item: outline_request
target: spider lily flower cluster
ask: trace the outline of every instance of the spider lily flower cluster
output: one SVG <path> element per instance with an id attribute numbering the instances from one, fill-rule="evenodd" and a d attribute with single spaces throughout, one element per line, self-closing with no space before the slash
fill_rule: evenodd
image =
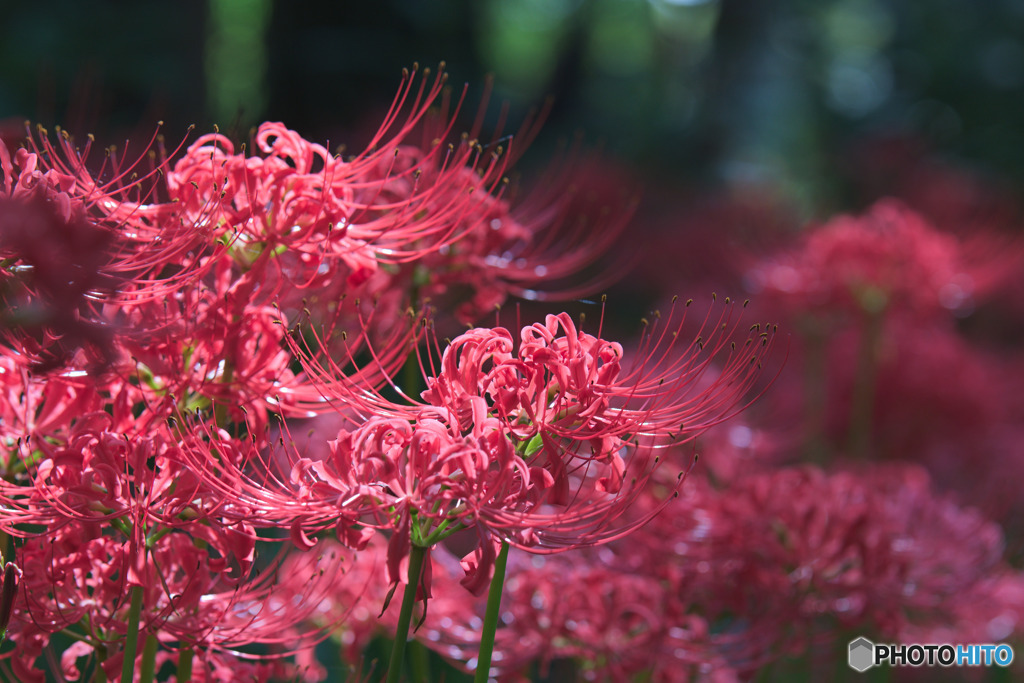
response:
<path id="1" fill-rule="evenodd" d="M 502 542 L 537 553 L 608 543 L 638 528 L 658 511 L 630 512 L 641 494 L 656 486 L 665 500 L 679 487 L 681 466 L 663 484 L 654 480 L 666 448 L 686 442 L 746 406 L 774 335 L 761 326 L 748 332 L 735 303 L 725 300 L 694 327 L 687 302 L 650 324 L 635 350 L 590 333 L 563 312 L 513 334 L 503 327 L 472 328 L 440 349 L 434 325 L 478 318 L 513 294 L 535 299 L 579 294 L 577 276 L 604 253 L 630 213 L 629 205 L 587 208 L 561 181 L 579 182 L 584 169 L 571 165 L 538 194 L 520 197 L 505 176 L 532 124 L 519 135 L 480 143 L 479 126 L 458 138 L 444 73 L 406 73 L 392 107 L 365 151 L 350 157 L 337 156 L 276 122 L 260 125 L 248 147 L 215 132 L 169 151 L 158 134 L 135 160 L 110 148 L 97 168 L 91 136 L 83 147 L 62 130 L 54 141 L 40 128 L 13 152 L 0 144 L 0 293 L 3 339 L 0 349 L 0 527 L 7 535 L 3 610 L 15 648 L 0 657 L 0 669 L 21 681 L 43 680 L 46 669 L 68 680 L 175 676 L 176 680 L 318 676 L 310 648 L 345 621 L 376 571 L 430 595 L 431 549 L 460 530 L 469 536 L 462 583 L 476 593 L 487 585 Z M 293 434 L 301 423 L 320 430 L 316 445 L 300 449 Z M 419 364 L 425 388 L 419 395 L 398 374 Z M 429 555 L 420 574 L 403 570 L 416 553 Z M 56 633 L 74 643 L 55 652 Z"/>
<path id="2" fill-rule="evenodd" d="M 364 152 L 342 157 L 277 123 L 264 123 L 244 145 L 215 132 L 168 150 L 158 133 L 138 155 L 109 150 L 97 164 L 93 142 L 37 129 L 18 150 L 0 145 L 0 546 L 2 558 L 0 676 L 14 680 L 323 680 L 331 675 L 313 648 L 330 637 L 353 668 L 365 664 L 377 638 L 398 636 L 387 676 L 404 676 L 401 652 L 413 616 L 420 622 L 412 637 L 481 680 L 490 676 L 669 681 L 746 679 L 809 647 L 838 643 L 853 630 L 892 642 L 985 642 L 1017 639 L 1024 621 L 1024 578 L 1004 557 L 1021 508 L 1012 475 L 1020 469 L 1020 358 L 965 334 L 962 321 L 1019 274 L 1022 250 L 1016 241 L 944 231 L 899 202 L 883 200 L 863 215 L 836 218 L 768 254 L 745 252 L 715 272 L 717 291 L 748 291 L 752 302 L 713 297 L 711 305 L 673 299 L 643 320 L 638 338 L 612 341 L 604 315 L 589 321 L 561 312 L 515 327 L 479 322 L 510 298 L 577 298 L 605 281 L 591 274 L 630 216 L 630 203 L 590 206 L 573 187 L 594 169 L 568 161 L 531 194 L 504 179 L 536 125 L 483 142 L 480 122 L 460 137 L 454 120 L 463 98 L 447 92 L 444 74 L 412 71 Z M 731 220 L 750 221 L 733 207 L 713 222 L 718 255 Z M 698 239 L 690 255 L 703 289 L 714 279 Z M 794 335 L 777 351 L 775 319 Z M 771 398 L 746 411 L 771 383 Z M 404 583 L 401 607 L 387 606 Z"/>
<path id="3" fill-rule="evenodd" d="M 474 328 L 450 341 L 436 364 L 433 356 L 423 360 L 426 386 L 420 402 L 394 402 L 316 364 L 314 356 L 301 355 L 307 374 L 333 405 L 343 405 L 358 425 L 339 432 L 322 459 L 310 458 L 286 443 L 261 457 L 258 442 L 211 440 L 215 448 L 249 447 L 249 457 L 208 458 L 206 449 L 192 450 L 191 466 L 221 489 L 221 495 L 240 508 L 253 510 L 260 521 L 288 526 L 297 545 L 306 546 L 314 532 L 330 527 L 349 539 L 354 526 L 391 530 L 388 569 L 393 584 L 406 579 L 398 569 L 413 545 L 429 548 L 457 531 L 472 528 L 476 533 L 475 549 L 462 561 L 467 573 L 463 583 L 477 593 L 486 588 L 499 540 L 538 553 L 604 543 L 640 526 L 652 515 L 630 518 L 624 514 L 646 488 L 660 461 L 659 451 L 687 441 L 730 416 L 747 396 L 771 347 L 772 333 L 756 330 L 740 345 L 730 341 L 739 322 L 735 304 L 727 301 L 717 317 L 706 316 L 693 343 L 677 350 L 687 316 L 669 316 L 646 331 L 632 363 L 625 361 L 623 346 L 580 331 L 564 312 L 521 330 L 518 346 L 506 328 Z M 246 466 L 255 459 L 262 464 L 254 472 Z"/>

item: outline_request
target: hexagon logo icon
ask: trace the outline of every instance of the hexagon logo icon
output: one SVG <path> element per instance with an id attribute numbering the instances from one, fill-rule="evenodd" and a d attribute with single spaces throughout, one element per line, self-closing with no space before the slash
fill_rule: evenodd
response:
<path id="1" fill-rule="evenodd" d="M 874 644 L 862 636 L 849 643 L 848 659 L 848 663 L 851 668 L 862 673 L 873 666 L 874 650 Z"/>

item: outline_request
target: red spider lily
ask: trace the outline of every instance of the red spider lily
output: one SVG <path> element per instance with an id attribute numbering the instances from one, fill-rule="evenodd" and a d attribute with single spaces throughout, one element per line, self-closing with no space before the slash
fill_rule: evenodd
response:
<path id="1" fill-rule="evenodd" d="M 60 183 L 68 184 L 68 180 L 51 172 L 44 175 L 34 169 L 35 159 L 20 149 L 17 159 L 21 172 L 13 189 L 11 181 L 15 172 L 6 149 L 0 144 L 0 163 L 5 176 L 5 193 L 0 198 L 0 256 L 5 266 L 0 273 L 0 290 L 4 303 L 4 331 L 9 343 L 33 353 L 39 364 L 57 365 L 61 358 L 77 347 L 86 346 L 95 354 L 109 349 L 110 333 L 100 325 L 79 317 L 90 293 L 112 288 L 115 281 L 101 272 L 111 240 L 107 232 L 87 221 L 81 204 L 60 190 Z M 11 333 L 18 330 L 38 333 L 46 329 L 55 339 L 20 339 Z M 57 341 L 56 356 L 43 362 L 49 342 Z"/>
<path id="2" fill-rule="evenodd" d="M 176 304 L 191 315 L 182 316 L 158 336 L 153 336 L 144 343 L 129 339 L 123 340 L 123 346 L 135 363 L 134 375 L 144 396 L 155 404 L 173 396 L 180 410 L 187 411 L 219 406 L 227 411 L 223 417 L 242 422 L 244 412 L 259 420 L 260 430 L 266 423 L 267 410 L 278 407 L 277 396 L 296 379 L 289 366 L 292 359 L 282 343 L 287 330 L 277 323 L 280 315 L 273 309 L 251 305 L 236 305 L 237 293 L 230 291 L 221 294 L 218 286 L 180 296 Z M 219 263 L 212 271 L 220 273 Z"/>
<path id="3" fill-rule="evenodd" d="M 92 140 L 80 151 L 66 134 L 52 144 L 44 132 L 1 160 L 6 201 L 18 202 L 0 241 L 6 285 L 52 307 L 39 349 L 24 341 L 0 352 L 0 439 L 7 452 L 0 469 L 0 528 L 17 537 L 30 573 L 15 611 L 18 675 L 27 680 L 51 634 L 68 629 L 81 640 L 61 658 L 65 677 L 78 677 L 80 659 L 113 673 L 133 649 L 135 630 L 158 641 L 162 663 L 195 651 L 198 680 L 224 675 L 236 649 L 256 641 L 276 651 L 308 646 L 318 637 L 292 625 L 316 617 L 323 591 L 342 560 L 309 552 L 288 568 L 307 581 L 274 588 L 278 563 L 257 574 L 257 527 L 284 528 L 297 548 L 314 550 L 318 532 L 333 528 L 344 546 L 363 550 L 377 529 L 388 539 L 384 563 L 392 588 L 408 576 L 411 548 L 428 553 L 442 538 L 466 529 L 465 586 L 477 593 L 486 585 L 501 541 L 542 553 L 604 543 L 631 533 L 659 510 L 655 504 L 634 515 L 629 508 L 655 485 L 666 499 L 679 484 L 652 481 L 666 447 L 687 441 L 742 409 L 772 345 L 773 331 L 756 326 L 739 347 L 730 342 L 741 323 L 736 304 L 710 311 L 692 335 L 682 305 L 648 326 L 631 363 L 623 346 L 581 331 L 565 313 L 512 334 L 503 328 L 473 329 L 444 350 L 418 352 L 427 390 L 406 402 L 394 379 L 422 334 L 437 335 L 414 311 L 430 299 L 461 304 L 456 316 L 473 317 L 513 293 L 543 299 L 542 285 L 552 279 L 552 295 L 578 292 L 563 280 L 591 263 L 617 233 L 626 212 L 602 213 L 596 223 L 570 220 L 584 200 L 562 190 L 563 177 L 521 203 L 503 179 L 526 133 L 515 147 L 477 141 L 482 116 L 463 142 L 448 144 L 454 126 L 440 73 L 432 80 L 407 74 L 382 127 L 365 152 L 344 160 L 277 123 L 263 124 L 254 137 L 255 157 L 218 134 L 202 137 L 177 160 L 154 138 L 152 159 L 123 162 L 114 150 L 99 171 L 86 170 Z M 332 412 L 346 423 L 318 456 L 298 450 L 285 419 Z M 46 220 L 61 257 L 48 264 L 26 227 Z M 90 373 L 79 346 L 102 348 L 104 373 Z M 254 678 L 282 671 L 252 654 Z M 42 353 L 62 333 L 75 353 Z M 51 361 L 45 381 L 32 371 L 37 359 Z M 419 586 L 430 595 L 430 555 Z M 427 110 L 441 99 L 442 115 L 430 122 Z M 280 418 L 280 438 L 271 439 L 273 418 Z M 643 580 L 623 590 L 644 593 Z"/>
<path id="4" fill-rule="evenodd" d="M 142 189 L 160 175 L 160 167 L 153 164 L 139 177 L 140 160 L 123 166 L 113 153 L 95 176 L 85 165 L 92 144 L 91 139 L 83 151 L 73 147 L 70 137 L 63 131 L 56 149 L 42 128 L 38 137 L 28 137 L 28 148 L 20 148 L 12 158 L 6 147 L 0 144 L 0 169 L 3 175 L 3 192 L 0 196 L 0 257 L 3 263 L 1 292 L 8 308 L 6 326 L 24 332 L 10 340 L 41 367 L 53 368 L 64 363 L 70 353 L 82 347 L 108 365 L 117 358 L 112 335 L 129 333 L 114 314 L 166 295 L 199 276 L 194 254 L 198 243 L 194 230 L 180 223 L 169 209 L 143 204 L 152 191 Z M 130 332 L 138 336 L 150 328 L 137 325 Z"/>
<path id="5" fill-rule="evenodd" d="M 1022 243 L 985 231 L 965 236 L 936 230 L 920 216 L 892 199 L 877 202 L 864 217 L 841 216 L 810 232 L 797 247 L 762 260 L 750 273 L 751 286 L 767 295 L 759 298 L 801 334 L 794 351 L 806 369 L 801 384 L 778 393 L 783 410 L 777 424 L 800 425 L 801 434 L 792 434 L 812 457 L 820 458 L 826 446 L 843 442 L 846 455 L 865 458 L 871 453 L 928 460 L 929 452 L 973 450 L 984 442 L 1003 410 L 997 392 L 971 390 L 990 381 L 980 355 L 961 341 L 953 327 L 954 317 L 963 317 L 1020 268 Z M 965 391 L 955 396 L 933 386 L 935 373 L 956 374 Z M 956 416 L 951 420 L 935 420 L 939 412 Z M 926 415 L 927 428 L 912 433 Z M 951 447 L 950 436 L 966 445 Z"/>
<path id="6" fill-rule="evenodd" d="M 94 413 L 77 422 L 71 430 L 66 443 L 55 445 L 42 440 L 26 440 L 23 446 L 25 468 L 14 477 L 15 483 L 3 482 L 0 493 L 8 509 L 1 524 L 10 533 L 19 536 L 33 533 L 20 531 L 23 524 L 44 524 L 52 529 L 69 520 L 110 521 L 139 530 L 153 519 L 174 524 L 176 515 L 182 513 L 182 499 L 188 501 L 201 492 L 195 487 L 186 489 L 189 479 L 175 458 L 176 446 L 165 435 L 132 437 L 103 429 L 110 420 L 106 413 Z M 194 514 L 203 511 L 186 502 Z M 135 538 L 136 546 L 143 541 Z"/>
<path id="7" fill-rule="evenodd" d="M 843 311 L 877 313 L 890 306 L 932 318 L 944 311 L 962 312 L 971 310 L 976 298 L 989 292 L 1019 268 L 1022 248 L 987 233 L 963 238 L 935 230 L 921 216 L 894 200 L 878 201 L 863 217 L 842 216 L 809 233 L 799 249 L 778 256 L 755 267 L 749 278 L 755 289 L 775 296 L 788 311 L 838 313 Z"/>
<path id="8" fill-rule="evenodd" d="M 144 633 L 152 633 L 171 654 L 194 651 L 198 661 L 194 669 L 200 677 L 205 663 L 213 667 L 219 659 L 259 662 L 281 658 L 323 638 L 323 630 L 303 626 L 317 610 L 328 589 L 339 580 L 352 556 L 336 548 L 304 554 L 302 561 L 290 563 L 291 579 L 287 588 L 277 588 L 279 558 L 258 573 L 246 572 L 240 581 L 231 559 L 239 555 L 215 532 L 194 535 L 206 527 L 195 525 L 153 538 L 142 564 L 132 561 L 121 539 L 104 533 L 100 524 L 70 523 L 54 533 L 29 539 L 22 547 L 28 574 L 19 595 L 10 635 L 19 647 L 13 662 L 21 680 L 35 680 L 34 662 L 49 636 L 61 630 L 81 631 L 81 644 L 68 653 L 65 669 L 81 656 L 95 657 L 97 647 L 104 649 L 103 667 L 119 671 L 128 609 L 126 582 L 136 573 L 144 586 L 141 626 Z M 247 654 L 242 647 L 256 642 L 274 648 L 267 654 Z"/>
<path id="9" fill-rule="evenodd" d="M 548 315 L 545 323 L 524 327 L 518 352 L 514 356 L 512 336 L 505 328 L 476 328 L 454 339 L 440 355 L 440 366 L 436 368 L 433 354 L 419 360 L 428 389 L 419 401 L 404 409 L 363 382 L 348 379 L 345 366 L 329 357 L 317 355 L 309 346 L 290 345 L 321 394 L 365 415 L 413 415 L 422 410 L 441 409 L 452 423 L 462 423 L 471 413 L 469 406 L 475 397 L 486 397 L 488 406 L 521 441 L 539 435 L 586 440 L 613 437 L 668 437 L 677 443 L 731 417 L 760 374 L 762 360 L 768 355 L 775 327 L 755 323 L 741 346 L 735 340 L 741 321 L 734 304 L 728 297 L 717 318 L 712 306 L 690 342 L 682 347 L 691 300 L 681 307 L 674 298 L 668 317 L 655 312 L 653 325 L 645 319 L 646 328 L 632 363 L 622 368 L 622 346 L 578 331 L 568 314 Z M 395 365 L 390 355 L 374 354 L 369 367 L 378 370 L 393 390 L 405 396 L 393 379 Z M 717 374 L 715 360 L 724 354 L 727 358 Z M 358 367 L 357 359 L 350 351 L 345 361 Z"/>
<path id="10" fill-rule="evenodd" d="M 504 197 L 504 175 L 517 154 L 497 144 L 485 146 L 477 141 L 481 120 L 457 143 L 449 143 L 455 119 L 442 92 L 447 76 L 442 70 L 431 79 L 427 69 L 418 81 L 415 70 L 405 76 L 389 112 L 365 151 L 347 159 L 331 155 L 324 146 L 310 143 L 278 123 L 263 123 L 253 140 L 262 157 L 248 157 L 221 134 L 203 136 L 187 150 L 167 177 L 168 192 L 183 210 L 185 221 L 206 226 L 225 244 L 238 269 L 238 285 L 253 302 L 277 302 L 287 315 L 304 308 L 318 320 L 333 318 L 328 306 L 343 294 L 369 301 L 383 293 L 405 292 L 415 304 L 462 289 L 472 292 L 462 315 L 492 310 L 508 294 L 542 290 L 541 284 L 575 273 L 602 254 L 621 229 L 628 210 L 604 211 L 585 231 L 569 222 L 567 213 L 573 202 L 558 190 L 567 184 L 567 178 L 552 179 L 545 191 L 526 198 L 520 213 Z M 524 146 L 536 131 L 526 126 L 514 146 Z M 427 113 L 441 97 L 443 114 L 432 122 Z M 423 130 L 423 144 L 409 142 L 415 132 Z"/>
<path id="11" fill-rule="evenodd" d="M 422 404 L 398 405 L 342 376 L 335 378 L 304 354 L 305 367 L 323 392 L 345 410 L 367 415 L 361 427 L 340 432 L 327 458 L 315 461 L 282 449 L 271 456 L 260 454 L 257 442 L 236 445 L 249 455 L 211 458 L 202 450 L 186 451 L 194 470 L 234 504 L 259 511 L 264 522 L 289 526 L 298 544 L 305 544 L 305 531 L 335 526 L 346 537 L 355 523 L 393 530 L 388 567 L 393 582 L 401 579 L 400 566 L 412 543 L 428 546 L 459 528 L 476 527 L 477 547 L 466 559 L 467 585 L 479 591 L 487 584 L 497 537 L 539 553 L 601 543 L 629 532 L 647 519 L 621 520 L 632 501 L 641 494 L 658 463 L 657 449 L 687 440 L 732 414 L 760 371 L 760 362 L 770 349 L 771 334 L 755 329 L 741 347 L 728 342 L 738 323 L 729 302 L 719 318 L 707 318 L 696 341 L 680 351 L 675 349 L 683 326 L 667 316 L 664 329 L 655 323 L 640 344 L 641 357 L 632 365 L 622 366 L 622 347 L 578 331 L 568 316 L 550 316 L 546 324 L 523 328 L 520 349 L 513 356 L 511 336 L 505 329 L 474 329 L 453 341 L 443 354 L 437 376 L 428 376 Z M 727 358 L 716 375 L 711 363 L 722 352 Z"/>
<path id="12" fill-rule="evenodd" d="M 652 573 L 668 583 L 672 612 L 699 614 L 722 632 L 748 647 L 734 652 L 733 664 L 739 671 L 753 671 L 787 651 L 797 651 L 810 641 L 831 641 L 854 629 L 867 629 L 893 637 L 906 630 L 944 624 L 967 596 L 1004 572 L 999 562 L 1003 538 L 998 528 L 971 509 L 963 509 L 932 492 L 928 475 L 920 468 L 889 466 L 828 475 L 814 468 L 792 468 L 744 476 L 720 491 L 704 485 L 671 503 L 666 511 L 616 549 L 630 571 Z"/>

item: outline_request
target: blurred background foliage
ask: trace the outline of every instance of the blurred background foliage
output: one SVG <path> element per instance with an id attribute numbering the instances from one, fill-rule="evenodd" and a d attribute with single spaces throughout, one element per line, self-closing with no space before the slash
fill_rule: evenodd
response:
<path id="1" fill-rule="evenodd" d="M 47 14 L 25 3 L 8 3 L 0 14 L 0 117 L 9 131 L 26 119 L 111 141 L 148 137 L 156 120 L 165 120 L 168 140 L 176 140 L 191 122 L 205 132 L 215 123 L 238 138 L 263 119 L 280 120 L 309 138 L 358 146 L 392 97 L 402 67 L 446 61 L 454 84 L 470 83 L 467 126 L 487 73 L 494 75 L 496 100 L 510 102 L 513 123 L 550 94 L 555 100 L 540 147 L 582 131 L 611 158 L 627 163 L 646 184 L 696 188 L 735 186 L 767 187 L 804 218 L 822 218 L 837 210 L 858 210 L 874 197 L 860 197 L 850 166 L 865 145 L 894 141 L 1011 182 L 1024 179 L 1024 0 L 583 0 L 385 0 L 370 3 L 255 0 L 188 0 L 177 2 L 50 2 Z"/>

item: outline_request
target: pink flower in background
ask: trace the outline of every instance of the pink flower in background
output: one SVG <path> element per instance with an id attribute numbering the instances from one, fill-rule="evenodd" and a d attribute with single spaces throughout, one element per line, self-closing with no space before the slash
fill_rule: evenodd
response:
<path id="1" fill-rule="evenodd" d="M 1019 630 L 1019 575 L 1001 563 L 1002 536 L 997 526 L 935 494 L 923 469 L 891 466 L 830 474 L 811 468 L 784 469 L 740 477 L 726 488 L 716 489 L 695 476 L 686 491 L 646 526 L 607 545 L 554 556 L 511 555 L 492 667 L 502 676 L 514 677 L 539 660 L 543 668 L 569 665 L 584 679 L 627 681 L 643 675 L 657 681 L 742 680 L 781 657 L 800 656 L 810 649 L 841 653 L 852 630 L 908 642 L 933 642 L 916 638 L 941 634 L 940 642 L 973 642 L 978 639 L 1006 640 Z M 439 653 L 472 669 L 484 604 L 454 586 L 459 572 L 455 560 L 443 550 L 434 551 L 433 601 L 418 639 Z"/>
<path id="2" fill-rule="evenodd" d="M 1005 280 L 1020 263 L 1020 247 L 1000 251 L 1006 241 L 989 234 L 962 237 L 936 230 L 922 216 L 895 200 L 881 200 L 862 217 L 841 216 L 807 233 L 797 249 L 786 251 L 766 260 L 752 270 L 749 277 L 753 290 L 771 297 L 784 310 L 807 313 L 878 312 L 890 307 L 926 318 L 969 312 L 977 300 Z"/>

